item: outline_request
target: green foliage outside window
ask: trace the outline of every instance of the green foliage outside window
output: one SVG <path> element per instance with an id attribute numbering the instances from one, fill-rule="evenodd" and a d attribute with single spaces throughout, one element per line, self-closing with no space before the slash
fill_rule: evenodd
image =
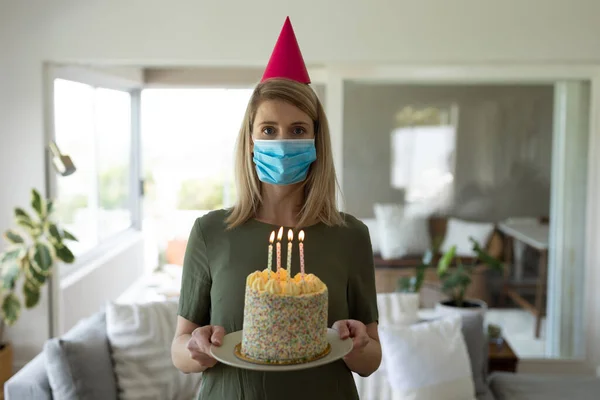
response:
<path id="1" fill-rule="evenodd" d="M 190 179 L 182 182 L 178 195 L 177 209 L 184 210 L 213 210 L 223 208 L 224 202 L 224 189 L 222 181 L 214 180 L 206 180 Z"/>
<path id="2" fill-rule="evenodd" d="M 117 165 L 101 171 L 99 175 L 99 196 L 100 208 L 107 210 L 114 210 L 127 209 L 128 205 L 130 188 L 129 181 L 129 167 L 126 165 Z"/>

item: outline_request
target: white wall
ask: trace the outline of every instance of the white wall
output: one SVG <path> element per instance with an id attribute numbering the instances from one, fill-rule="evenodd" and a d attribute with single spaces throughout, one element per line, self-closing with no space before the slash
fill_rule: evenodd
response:
<path id="1" fill-rule="evenodd" d="M 575 3 L 558 0 L 508 0 L 501 2 L 466 0 L 395 1 L 322 1 L 313 0 L 288 2 L 265 0 L 228 2 L 140 0 L 95 2 L 56 0 L 51 2 L 42 0 L 18 1 L 0 0 L 0 231 L 8 227 L 12 206 L 26 202 L 31 186 L 42 187 L 44 179 L 43 164 L 43 95 L 42 64 L 47 61 L 166 66 L 175 65 L 264 65 L 268 57 L 285 16 L 290 15 L 307 62 L 311 65 L 346 63 L 365 64 L 384 63 L 488 63 L 492 62 L 543 63 L 600 62 L 599 26 L 600 2 L 589 0 Z M 48 330 L 42 314 L 43 304 L 37 309 L 24 315 L 9 335 L 14 342 L 40 348 Z M 600 348 L 595 358 L 600 364 Z"/>
<path id="2" fill-rule="evenodd" d="M 62 281 L 58 295 L 59 303 L 58 327 L 56 331 L 56 335 L 62 335 L 72 328 L 80 320 L 100 310 L 106 302 L 115 300 L 131 286 L 142 274 L 144 263 L 144 243 L 142 233 L 133 233 L 122 240 L 120 244 L 103 257 L 78 271 Z"/>
<path id="3" fill-rule="evenodd" d="M 429 207 L 444 207 L 440 212 L 469 220 L 501 221 L 509 217 L 549 215 L 552 138 L 553 86 L 549 84 L 543 85 L 452 85 L 362 84 L 350 82 L 344 85 L 343 189 L 346 211 L 360 218 L 373 218 L 373 203 L 404 202 L 404 191 L 392 188 L 391 183 L 392 150 L 390 146 L 391 134 L 397 126 L 394 117 L 403 107 L 416 104 L 420 106 L 433 105 L 443 107 L 453 105 L 457 107 L 457 127 L 452 190 L 447 193 L 440 193 Z M 449 203 L 443 204 L 440 200 L 446 196 Z"/>

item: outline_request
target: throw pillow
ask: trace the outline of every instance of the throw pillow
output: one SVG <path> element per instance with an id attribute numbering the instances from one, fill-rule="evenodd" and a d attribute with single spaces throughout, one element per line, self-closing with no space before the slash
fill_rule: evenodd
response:
<path id="1" fill-rule="evenodd" d="M 176 400 L 191 399 L 197 394 L 200 384 L 201 374 L 185 374 L 176 369 L 172 363 L 170 351 L 172 341 L 174 336 L 177 316 L 177 301 L 172 301 L 138 304 L 125 304 L 109 303 L 107 307 L 107 332 L 113 355 L 120 399 Z"/>
<path id="2" fill-rule="evenodd" d="M 428 217 L 424 215 L 414 214 L 406 211 L 403 205 L 396 204 L 375 204 L 374 209 L 377 222 L 380 252 L 382 259 L 389 259 L 400 258 L 409 255 L 420 255 L 426 252 L 431 246 L 431 241 L 428 226 Z"/>
<path id="3" fill-rule="evenodd" d="M 488 395 L 489 389 L 486 382 L 488 374 L 488 346 L 487 337 L 484 328 L 484 319 L 483 314 L 474 314 L 470 315 L 462 315 L 462 334 L 466 343 L 471 365 L 473 381 L 474 381 L 476 393 L 478 397 Z"/>
<path id="4" fill-rule="evenodd" d="M 47 341 L 44 346 L 44 356 L 48 378 L 54 398 L 64 400 L 100 400 L 113 399 L 117 397 L 117 387 L 106 332 L 106 321 L 104 312 L 100 312 L 90 317 L 82 320 L 65 335 L 61 338 L 53 338 Z"/>
<path id="5" fill-rule="evenodd" d="M 379 325 L 396 324 L 411 324 L 417 322 L 419 319 L 418 311 L 419 311 L 420 293 L 407 293 L 393 292 L 391 293 L 377 293 L 377 303 L 379 318 Z"/>
<path id="6" fill-rule="evenodd" d="M 473 245 L 469 238 L 470 236 L 477 241 L 482 247 L 486 246 L 494 230 L 494 223 L 471 222 L 453 218 L 450 218 L 447 225 L 446 234 L 440 249 L 443 253 L 447 251 L 453 246 L 456 246 L 456 256 L 472 257 L 476 254 L 473 251 Z"/>
<path id="7" fill-rule="evenodd" d="M 407 326 L 381 326 L 379 330 L 383 353 L 383 359 L 389 382 L 394 392 L 394 398 L 416 400 L 475 400 L 475 390 L 470 362 L 465 341 L 461 331 L 462 325 L 460 315 L 455 315 Z"/>

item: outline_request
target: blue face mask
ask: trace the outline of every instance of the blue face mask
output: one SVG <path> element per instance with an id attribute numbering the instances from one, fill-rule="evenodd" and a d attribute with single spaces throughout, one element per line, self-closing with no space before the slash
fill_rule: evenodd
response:
<path id="1" fill-rule="evenodd" d="M 305 180 L 310 166 L 316 159 L 316 151 L 314 139 L 285 139 L 283 140 L 254 140 L 254 154 L 253 159 L 259 179 L 263 182 L 278 185 L 289 185 Z"/>

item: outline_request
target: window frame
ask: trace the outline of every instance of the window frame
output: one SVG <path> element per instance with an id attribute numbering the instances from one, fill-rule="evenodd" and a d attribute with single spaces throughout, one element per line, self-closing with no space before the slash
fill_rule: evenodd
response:
<path id="1" fill-rule="evenodd" d="M 128 228 L 99 241 L 95 246 L 79 255 L 73 264 L 60 264 L 57 272 L 60 280 L 72 274 L 86 265 L 103 257 L 120 243 L 139 234 L 142 224 L 141 158 L 140 133 L 140 95 L 143 82 L 121 76 L 111 75 L 109 71 L 95 70 L 90 68 L 75 66 L 66 66 L 47 64 L 45 68 L 45 129 L 44 146 L 46 177 L 46 196 L 55 199 L 58 195 L 58 177 L 47 149 L 48 144 L 56 139 L 54 117 L 55 108 L 54 99 L 54 83 L 56 79 L 63 79 L 102 88 L 117 90 L 129 93 L 131 97 L 131 145 L 129 177 L 131 224 Z"/>

